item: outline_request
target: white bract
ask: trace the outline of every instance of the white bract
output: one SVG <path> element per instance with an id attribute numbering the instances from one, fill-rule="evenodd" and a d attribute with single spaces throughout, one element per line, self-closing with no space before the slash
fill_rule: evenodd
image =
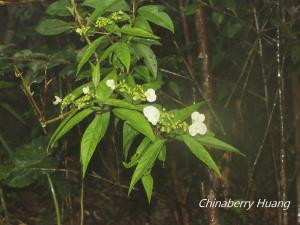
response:
<path id="1" fill-rule="evenodd" d="M 192 136 L 196 136 L 197 134 L 204 135 L 207 133 L 207 129 L 206 125 L 202 122 L 195 122 L 191 124 L 188 128 L 189 134 Z"/>
<path id="2" fill-rule="evenodd" d="M 81 33 L 83 33 L 81 28 L 78 28 L 74 31 L 77 31 L 75 32 L 81 35 L 83 34 Z"/>
<path id="3" fill-rule="evenodd" d="M 88 94 L 90 91 L 89 87 L 87 85 L 85 88 L 84 86 L 82 90 L 84 94 Z"/>
<path id="4" fill-rule="evenodd" d="M 106 85 L 113 90 L 116 88 L 115 81 L 112 79 L 110 79 L 106 81 Z"/>
<path id="5" fill-rule="evenodd" d="M 144 93 L 148 102 L 155 102 L 157 98 L 156 94 L 154 89 L 149 89 Z"/>
<path id="6" fill-rule="evenodd" d="M 53 100 L 53 104 L 56 105 L 60 104 L 62 101 L 62 99 L 60 97 L 56 96 L 54 96 L 55 100 L 54 102 Z"/>
<path id="7" fill-rule="evenodd" d="M 156 125 L 159 120 L 160 116 L 160 112 L 156 107 L 152 106 L 147 106 L 143 109 L 143 113 L 144 115 L 152 125 Z"/>
<path id="8" fill-rule="evenodd" d="M 203 114 L 198 113 L 200 112 L 193 112 L 191 115 L 192 120 L 193 124 L 195 122 L 202 122 L 202 124 L 205 120 L 205 115 Z"/>

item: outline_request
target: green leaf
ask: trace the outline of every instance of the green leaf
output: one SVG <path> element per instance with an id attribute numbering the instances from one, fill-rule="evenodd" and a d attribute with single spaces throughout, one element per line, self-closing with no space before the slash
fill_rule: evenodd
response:
<path id="1" fill-rule="evenodd" d="M 136 44 L 135 43 L 134 48 L 136 52 L 139 56 L 139 57 L 144 58 L 144 62 L 145 64 L 148 68 L 150 72 L 151 72 L 155 79 L 157 78 L 157 60 L 155 55 L 151 48 L 149 46 L 141 44 Z"/>
<path id="2" fill-rule="evenodd" d="M 137 72 L 133 75 L 139 79 L 141 79 L 148 83 L 152 78 L 147 67 L 143 65 L 139 65 L 134 67 L 134 71 Z"/>
<path id="3" fill-rule="evenodd" d="M 224 19 L 224 14 L 220 13 L 221 12 L 214 11 L 212 14 L 212 19 L 213 23 L 218 27 L 216 28 L 219 28 Z"/>
<path id="4" fill-rule="evenodd" d="M 117 108 L 113 110 L 113 111 L 116 116 L 121 119 L 127 121 L 128 124 L 141 133 L 148 137 L 149 137 L 153 142 L 156 138 L 150 125 L 146 118 L 139 112 L 132 110 L 120 108 Z"/>
<path id="5" fill-rule="evenodd" d="M 159 37 L 151 33 L 140 28 L 124 26 L 123 27 L 116 30 L 114 31 L 116 32 L 120 32 L 120 33 L 129 35 L 134 36 L 146 38 L 157 39 L 159 39 Z"/>
<path id="6" fill-rule="evenodd" d="M 139 161 L 132 177 L 128 193 L 129 195 L 135 185 L 139 180 L 140 178 L 149 173 L 149 171 L 153 166 L 156 159 L 161 149 L 165 142 L 165 140 L 159 139 L 154 142 L 154 143 L 150 145 L 142 156 Z"/>
<path id="7" fill-rule="evenodd" d="M 48 149 L 53 147 L 54 143 L 57 141 L 64 135 L 69 131 L 77 124 L 79 123 L 94 111 L 93 109 L 87 108 L 89 109 L 85 109 L 79 112 L 75 112 L 70 115 L 65 119 L 62 122 L 59 126 L 55 131 L 50 139 L 48 146 Z"/>
<path id="8" fill-rule="evenodd" d="M 147 5 L 147 6 L 140 7 L 138 11 L 139 15 L 140 15 L 147 20 L 157 25 L 167 29 L 174 33 L 174 26 L 172 21 L 168 14 L 167 14 L 164 12 L 163 12 L 161 7 L 156 5 Z"/>
<path id="9" fill-rule="evenodd" d="M 81 4 L 84 6 L 88 6 L 93 8 L 102 7 L 106 7 L 106 10 L 111 11 L 115 11 L 120 10 L 125 11 L 129 10 L 129 6 L 127 2 L 124 0 L 107 0 L 103 1 L 99 0 L 86 0 Z M 101 4 L 98 3 L 102 2 L 101 3 Z"/>
<path id="10" fill-rule="evenodd" d="M 129 150 L 134 140 L 139 133 L 138 131 L 134 129 L 125 122 L 123 126 L 123 149 L 125 160 L 127 160 Z"/>
<path id="11" fill-rule="evenodd" d="M 68 7 L 71 7 L 71 3 L 66 0 L 61 0 L 54 2 L 48 6 L 48 8 L 46 10 L 47 14 L 51 15 L 52 16 L 70 16 L 71 14 L 69 10 L 68 11 Z"/>
<path id="12" fill-rule="evenodd" d="M 178 83 L 174 82 L 175 81 L 170 81 L 169 83 L 168 81 L 168 86 L 171 91 L 178 97 L 180 98 L 181 96 L 181 89 Z"/>
<path id="13" fill-rule="evenodd" d="M 101 80 L 96 90 L 96 97 L 99 99 L 104 99 L 110 97 L 113 92 L 113 90 L 109 87 L 106 85 L 106 81 L 112 79 L 116 82 L 117 81 L 117 77 L 116 70 L 113 69 L 103 80 Z"/>
<path id="14" fill-rule="evenodd" d="M 149 138 L 145 137 L 141 142 L 136 151 L 134 155 L 133 155 L 128 163 L 124 162 L 123 163 L 124 167 L 127 168 L 131 168 L 137 164 L 140 158 L 141 158 L 145 151 L 151 143 L 151 140 Z"/>
<path id="15" fill-rule="evenodd" d="M 100 64 L 99 62 L 94 66 L 91 62 L 92 74 L 92 80 L 95 87 L 96 89 L 100 81 Z"/>
<path id="16" fill-rule="evenodd" d="M 210 168 L 214 170 L 215 171 L 217 175 L 221 176 L 220 172 L 215 162 L 212 158 L 209 153 L 204 147 L 204 146 L 200 144 L 197 140 L 188 135 L 183 135 L 182 137 L 184 142 L 195 156 L 199 159 Z"/>
<path id="17" fill-rule="evenodd" d="M 109 112 L 101 114 L 97 114 L 94 119 L 87 128 L 84 133 L 81 142 L 81 157 L 82 169 L 83 177 L 85 176 L 86 170 L 90 161 L 91 157 L 92 157 L 97 146 L 104 136 L 108 127 L 110 119 L 110 114 Z"/>
<path id="18" fill-rule="evenodd" d="M 110 56 L 114 51 L 115 53 L 115 50 L 117 46 L 118 43 L 115 43 L 113 44 L 106 49 L 105 50 L 101 55 L 100 58 L 100 62 L 103 62 L 106 58 L 110 57 Z"/>
<path id="19" fill-rule="evenodd" d="M 206 135 L 202 136 L 197 135 L 195 138 L 202 144 L 206 146 L 211 147 L 215 149 L 227 151 L 237 153 L 244 156 L 244 154 L 239 151 L 239 150 L 232 146 L 210 135 Z"/>
<path id="20" fill-rule="evenodd" d="M 152 178 L 151 174 L 149 174 L 142 177 L 142 183 L 147 196 L 148 202 L 150 203 L 152 195 L 153 189 L 153 176 Z"/>
<path id="21" fill-rule="evenodd" d="M 100 0 L 87 0 L 82 4 L 88 6 L 95 8 L 95 9 L 91 15 L 88 19 L 88 25 L 93 22 L 99 17 L 105 13 L 105 12 L 112 11 L 116 11 L 120 10 L 127 11 L 129 8 L 128 4 L 123 0 L 104 0 L 106 1 Z"/>
<path id="22" fill-rule="evenodd" d="M 175 121 L 179 120 L 183 121 L 187 119 L 187 118 L 191 116 L 191 114 L 199 109 L 199 107 L 203 105 L 204 103 L 205 102 L 200 102 L 192 105 L 179 110 L 173 110 L 170 112 L 174 114 L 174 119 Z"/>
<path id="23" fill-rule="evenodd" d="M 234 0 L 227 0 L 223 1 L 223 3 L 226 9 L 230 10 L 235 16 L 237 16 L 236 7 L 236 1 Z"/>
<path id="24" fill-rule="evenodd" d="M 84 65 L 95 52 L 98 47 L 106 44 L 108 40 L 106 36 L 101 36 L 101 37 L 92 42 L 84 52 L 80 61 L 77 67 L 77 75 L 81 69 Z"/>
<path id="25" fill-rule="evenodd" d="M 127 109 L 137 110 L 138 111 L 142 111 L 144 107 L 145 106 L 139 105 L 134 105 L 130 103 L 125 100 L 109 98 L 100 98 L 96 101 L 102 104 L 110 105 L 112 106 L 119 107 Z"/>
<path id="26" fill-rule="evenodd" d="M 166 158 L 166 145 L 164 145 L 161 150 L 158 156 L 158 159 L 161 161 L 165 162 Z"/>
<path id="27" fill-rule="evenodd" d="M 124 42 L 119 42 L 117 45 L 116 49 L 115 47 L 115 52 L 117 56 L 125 67 L 128 73 L 130 66 L 131 59 L 130 54 L 130 50 L 128 44 Z"/>
<path id="28" fill-rule="evenodd" d="M 66 22 L 62 20 L 56 19 L 43 19 L 38 25 L 36 29 L 37 32 L 43 35 L 48 35 L 48 36 L 52 35 L 56 35 L 72 29 L 73 25 L 73 23 Z"/>
<path id="29" fill-rule="evenodd" d="M 161 86 L 165 83 L 162 81 L 153 81 L 155 82 L 150 82 L 142 85 L 143 90 L 147 91 L 146 90 L 150 88 L 151 88 L 155 90 L 157 90 L 161 88 Z"/>

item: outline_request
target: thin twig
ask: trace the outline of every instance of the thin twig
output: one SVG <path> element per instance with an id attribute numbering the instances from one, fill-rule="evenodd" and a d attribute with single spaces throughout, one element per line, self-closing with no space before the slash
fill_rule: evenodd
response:
<path id="1" fill-rule="evenodd" d="M 60 212 L 60 211 L 57 198 L 56 195 L 56 194 L 52 180 L 49 174 L 47 174 L 48 181 L 50 188 L 53 199 L 56 215 L 57 223 L 57 225 L 62 225 L 61 221 Z"/>
<path id="2" fill-rule="evenodd" d="M 84 179 L 82 176 L 81 181 L 81 187 L 80 202 L 80 225 L 84 225 Z"/>

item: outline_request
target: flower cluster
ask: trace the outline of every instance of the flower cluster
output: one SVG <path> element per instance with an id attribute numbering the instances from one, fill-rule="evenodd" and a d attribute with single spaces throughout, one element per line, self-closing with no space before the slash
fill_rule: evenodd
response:
<path id="1" fill-rule="evenodd" d="M 144 115 L 152 125 L 157 126 L 160 131 L 163 132 L 169 133 L 171 132 L 182 131 L 186 132 L 188 127 L 187 123 L 179 120 L 175 121 L 174 118 L 174 114 L 167 112 L 164 108 L 161 113 L 156 107 L 152 106 L 146 106 L 143 110 Z"/>
<path id="2" fill-rule="evenodd" d="M 73 103 L 76 97 L 72 94 L 70 94 L 66 96 L 62 101 L 61 105 L 62 109 L 69 105 Z"/>
<path id="3" fill-rule="evenodd" d="M 74 104 L 76 108 L 81 109 L 89 104 L 94 95 L 90 93 L 90 89 L 89 86 L 86 86 L 82 88 L 82 92 L 84 95 L 84 96 L 76 100 L 75 101 L 76 97 L 72 94 L 67 95 L 64 99 L 59 98 L 61 97 L 55 96 L 55 101 L 52 103 L 55 105 L 61 104 L 61 108 L 63 109 L 67 106 L 73 104 Z"/>
<path id="4" fill-rule="evenodd" d="M 135 101 L 142 101 L 155 102 L 157 98 L 156 94 L 154 89 L 150 88 L 145 91 L 144 90 L 141 85 L 137 85 L 133 87 L 129 86 L 124 82 L 126 81 L 121 81 L 121 83 L 117 85 L 113 79 L 110 79 L 106 81 L 106 85 L 113 90 L 117 89 L 120 93 L 123 93 L 128 95 Z"/>
<path id="5" fill-rule="evenodd" d="M 121 20 L 122 20 L 124 12 L 120 11 L 115 11 L 117 12 L 112 12 L 110 16 L 106 17 L 98 17 L 96 21 L 95 26 L 97 28 L 108 28 L 114 25 L 115 25 L 115 23 Z"/>
<path id="6" fill-rule="evenodd" d="M 86 34 L 90 28 L 89 26 L 85 27 L 86 26 L 80 28 L 80 27 L 76 28 L 75 32 L 76 30 L 76 34 L 77 33 L 81 36 Z"/>
<path id="7" fill-rule="evenodd" d="M 121 20 L 124 13 L 124 12 L 120 10 L 116 12 L 114 12 L 110 15 L 110 19 L 115 20 L 113 21 L 117 21 Z"/>
<path id="8" fill-rule="evenodd" d="M 102 28 L 113 24 L 114 23 L 112 19 L 104 17 L 98 17 L 95 24 L 95 27 L 100 28 Z"/>

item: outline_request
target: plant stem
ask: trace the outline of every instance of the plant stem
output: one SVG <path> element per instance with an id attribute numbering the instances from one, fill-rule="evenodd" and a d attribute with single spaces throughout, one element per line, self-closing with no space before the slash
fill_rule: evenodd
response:
<path id="1" fill-rule="evenodd" d="M 52 180 L 49 174 L 47 174 L 48 181 L 50 188 L 53 199 L 53 201 L 56 213 L 57 225 L 62 225 L 61 220 L 60 212 L 58 203 L 57 199 L 56 194 Z"/>
<path id="2" fill-rule="evenodd" d="M 5 223 L 8 225 L 10 224 L 9 216 L 8 215 L 8 211 L 6 205 L 6 203 L 4 197 L 3 190 L 4 189 L 0 188 L 0 193 L 1 205 L 3 209 L 5 218 Z"/>
<path id="3" fill-rule="evenodd" d="M 80 225 L 84 225 L 84 179 L 82 176 L 81 181 L 81 190 L 80 205 Z"/>

